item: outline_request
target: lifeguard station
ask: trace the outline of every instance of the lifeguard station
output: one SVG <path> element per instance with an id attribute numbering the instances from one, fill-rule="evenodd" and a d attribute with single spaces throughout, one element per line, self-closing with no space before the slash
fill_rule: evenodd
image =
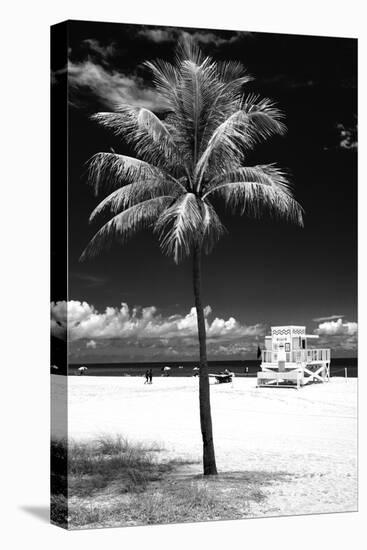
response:
<path id="1" fill-rule="evenodd" d="M 306 335 L 306 327 L 302 326 L 278 326 L 276 327 L 271 327 L 271 336 L 265 336 L 265 350 L 262 351 L 261 371 L 257 373 L 257 387 L 272 386 L 282 386 L 298 388 L 312 382 L 325 382 L 330 380 L 330 349 L 321 349 L 310 347 L 309 342 L 318 338 L 318 335 Z"/>

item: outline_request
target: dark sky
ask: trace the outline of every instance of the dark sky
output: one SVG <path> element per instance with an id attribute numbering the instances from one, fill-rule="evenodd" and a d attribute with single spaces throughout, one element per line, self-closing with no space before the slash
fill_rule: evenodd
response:
<path id="1" fill-rule="evenodd" d="M 218 60 L 239 60 L 256 79 L 243 89 L 274 99 L 285 114 L 288 131 L 286 137 L 277 137 L 258 147 L 249 164 L 276 162 L 290 172 L 296 198 L 305 210 L 303 229 L 263 216 L 259 221 L 221 213 L 228 232 L 203 263 L 204 303 L 210 305 L 209 358 L 253 358 L 255 348 L 271 325 L 294 324 L 307 325 L 308 331 L 320 334 L 320 344 L 334 348 L 336 356 L 356 355 L 357 325 L 357 89 L 357 40 L 349 39 L 185 29 L 194 34 L 204 53 Z M 86 330 L 71 343 L 72 359 L 76 361 L 104 361 L 196 358 L 196 343 L 191 330 L 192 316 L 188 315 L 193 304 L 190 260 L 176 266 L 172 260 L 162 255 L 155 237 L 147 232 L 139 234 L 123 247 L 115 245 L 95 259 L 80 263 L 78 258 L 100 224 L 88 225 L 88 216 L 98 201 L 86 183 L 85 162 L 95 153 L 101 151 L 129 152 L 125 144 L 90 120 L 90 115 L 97 111 L 112 111 L 116 101 L 134 103 L 155 109 L 159 103 L 147 72 L 141 65 L 144 60 L 160 57 L 171 61 L 182 29 L 85 22 L 69 22 L 70 153 L 69 158 L 69 299 L 87 304 L 74 304 L 75 321 Z M 62 73 L 62 68 L 56 68 L 55 81 Z M 124 302 L 130 309 L 119 310 Z M 157 309 L 139 310 L 150 306 Z"/>

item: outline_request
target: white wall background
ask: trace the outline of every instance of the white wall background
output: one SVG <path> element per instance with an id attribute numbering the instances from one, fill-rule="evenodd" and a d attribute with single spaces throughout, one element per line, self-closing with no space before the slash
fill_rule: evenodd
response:
<path id="1" fill-rule="evenodd" d="M 67 533 L 26 512 L 23 507 L 44 507 L 48 506 L 49 362 L 48 339 L 49 287 L 49 25 L 67 19 L 76 19 L 187 26 L 356 37 L 360 37 L 360 68 L 366 65 L 366 29 L 362 1 L 316 0 L 265 0 L 250 3 L 243 0 L 186 0 L 182 2 L 157 0 L 118 1 L 66 0 L 55 2 L 16 0 L 2 4 L 1 95 L 2 158 L 0 175 L 1 193 L 1 275 L 2 281 L 0 387 L 1 418 L 4 426 L 1 435 L 1 521 L 2 538 L 8 538 L 7 548 L 19 548 L 25 545 L 38 548 L 98 548 L 121 544 L 124 548 L 175 549 L 191 547 L 221 548 L 292 548 L 303 549 L 328 547 L 334 549 L 361 548 L 365 537 L 362 522 L 366 512 L 366 491 L 361 491 L 360 510 L 358 514 L 253 520 L 174 526 L 87 531 Z M 366 225 L 361 219 L 360 240 L 360 370 L 361 374 L 360 395 L 360 483 L 366 487 L 365 386 L 366 353 L 364 348 L 366 292 L 363 288 L 366 277 L 365 255 L 362 250 Z M 360 212 L 366 201 L 366 164 L 363 152 L 360 176 Z M 360 77 L 359 97 L 366 97 L 366 71 Z M 365 107 L 361 101 L 360 115 L 365 125 Z M 360 140 L 365 151 L 364 130 L 362 126 Z"/>

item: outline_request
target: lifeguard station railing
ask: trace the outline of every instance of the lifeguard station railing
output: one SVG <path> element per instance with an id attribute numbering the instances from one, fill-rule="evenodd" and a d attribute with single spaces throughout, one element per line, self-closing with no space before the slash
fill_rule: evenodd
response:
<path id="1" fill-rule="evenodd" d="M 330 362 L 330 349 L 304 349 L 300 350 L 296 350 L 291 352 L 285 352 L 286 358 L 286 363 L 295 363 L 304 362 L 308 363 L 321 361 Z M 278 353 L 274 351 L 262 350 L 262 362 L 267 363 L 278 363 Z"/>

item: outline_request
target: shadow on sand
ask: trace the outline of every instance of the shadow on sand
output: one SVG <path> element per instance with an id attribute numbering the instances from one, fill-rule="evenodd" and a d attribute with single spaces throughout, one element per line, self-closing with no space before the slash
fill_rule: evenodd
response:
<path id="1" fill-rule="evenodd" d="M 245 470 L 221 471 L 219 468 L 218 475 L 214 476 L 205 476 L 201 473 L 197 473 L 198 467 L 197 465 L 185 465 L 172 474 L 171 478 L 177 481 L 191 481 L 193 482 L 202 480 L 207 483 L 222 484 L 241 484 L 241 483 L 249 485 L 267 485 L 278 482 L 289 481 L 295 477 L 294 474 L 286 471 Z"/>

